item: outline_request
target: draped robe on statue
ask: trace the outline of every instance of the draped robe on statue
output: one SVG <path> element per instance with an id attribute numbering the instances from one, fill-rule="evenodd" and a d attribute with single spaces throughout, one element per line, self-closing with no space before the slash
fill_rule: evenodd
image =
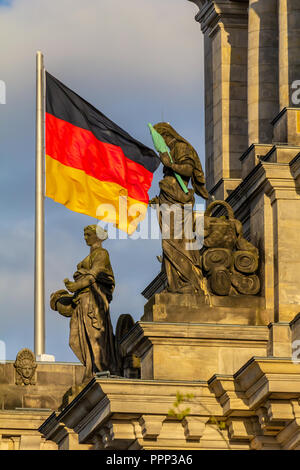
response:
<path id="1" fill-rule="evenodd" d="M 187 195 L 181 188 L 171 168 L 164 167 L 164 179 L 159 183 L 160 189 L 160 193 L 158 199 L 160 212 L 159 217 L 160 226 L 162 233 L 163 267 L 166 273 L 168 282 L 168 291 L 179 293 L 201 293 L 203 289 L 201 264 L 199 248 L 195 242 L 195 237 L 193 233 L 193 223 L 194 189 L 188 189 Z M 170 146 L 170 152 L 174 163 L 180 165 L 189 165 L 194 169 L 191 177 L 193 186 L 197 193 L 207 198 L 207 192 L 204 186 L 205 180 L 200 161 L 198 156 L 192 147 L 183 138 L 178 142 L 178 137 L 174 144 Z M 163 215 L 168 209 L 172 205 L 177 205 L 176 214 L 175 218 L 171 215 L 169 222 L 165 220 Z M 190 178 L 181 174 L 183 180 L 187 186 Z M 163 236 L 167 228 L 169 231 L 170 236 L 166 238 Z M 164 223 L 169 225 L 169 227 L 163 227 Z M 165 205 L 166 211 L 161 209 Z"/>
<path id="2" fill-rule="evenodd" d="M 109 311 L 109 303 L 112 299 L 112 295 L 115 284 L 114 277 L 108 253 L 105 249 L 97 247 L 86 258 L 77 265 L 77 270 L 74 275 L 74 280 L 76 281 L 87 275 L 93 276 L 94 282 L 86 288 L 76 292 L 73 298 L 73 302 L 76 306 L 71 318 L 70 329 L 70 338 L 69 343 L 71 348 L 80 361 L 86 366 L 85 378 L 89 377 L 94 373 L 100 371 L 108 370 L 112 373 L 116 373 L 117 369 L 117 365 L 113 331 Z"/>

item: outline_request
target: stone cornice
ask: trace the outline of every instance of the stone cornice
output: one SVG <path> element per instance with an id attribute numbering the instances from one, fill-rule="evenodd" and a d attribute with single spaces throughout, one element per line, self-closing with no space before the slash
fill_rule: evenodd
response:
<path id="1" fill-rule="evenodd" d="M 228 417 L 226 423 L 229 429 L 230 439 L 246 439 L 251 441 L 251 447 L 261 449 L 265 445 L 277 448 L 289 449 L 299 448 L 300 439 L 299 372 L 300 364 L 293 363 L 290 357 L 285 358 L 265 357 L 253 357 L 236 373 L 232 376 L 224 375 L 215 375 L 208 382 L 211 389 L 222 406 L 224 416 Z"/>
<path id="2" fill-rule="evenodd" d="M 237 27 L 239 28 L 248 26 L 248 8 L 249 0 L 243 0 L 236 1 L 228 0 L 189 0 L 196 4 L 199 8 L 199 11 L 195 17 L 196 21 L 200 23 L 203 34 L 207 31 L 212 32 L 218 23 L 220 22 L 224 24 L 224 26 Z"/>
<path id="3" fill-rule="evenodd" d="M 67 436 L 68 430 L 72 430 L 78 435 L 79 443 L 93 443 L 95 438 L 99 436 L 105 448 L 109 448 L 110 441 L 114 441 L 114 447 L 119 439 L 118 434 L 124 439 L 127 433 L 127 440 L 133 442 L 137 437 L 134 427 L 134 423 L 139 424 L 140 430 L 138 434 L 146 438 L 154 437 L 160 433 L 161 423 L 168 418 L 168 412 L 172 407 L 178 390 L 184 394 L 193 392 L 194 398 L 190 404 L 191 414 L 183 424 L 187 438 L 196 438 L 194 426 L 199 420 L 205 424 L 212 415 L 221 414 L 221 407 L 208 387 L 206 381 L 176 381 L 128 379 L 116 378 L 99 379 L 95 378 L 71 403 L 61 414 L 53 413 L 40 428 L 39 430 L 45 437 L 59 443 Z"/>
<path id="4" fill-rule="evenodd" d="M 210 195 L 213 196 L 214 196 L 214 194 L 221 185 L 229 181 L 230 182 L 234 182 L 238 185 L 242 181 L 241 178 L 222 178 L 224 177 L 220 178 L 218 182 L 209 190 Z"/>
<path id="5" fill-rule="evenodd" d="M 224 422 L 229 432 L 229 441 L 225 438 L 221 443 L 223 447 L 226 440 L 228 448 L 235 449 L 238 441 L 248 442 L 251 448 L 264 448 L 299 449 L 300 443 L 300 364 L 294 364 L 290 357 L 253 357 L 233 375 L 214 375 L 208 382 L 128 379 L 117 378 L 95 379 L 73 401 L 73 405 L 59 415 L 52 413 L 39 430 L 47 438 L 59 443 L 73 430 L 78 433 L 79 443 L 97 444 L 99 449 L 127 449 L 132 448 L 143 449 L 150 445 L 154 448 L 163 448 L 171 443 L 171 448 L 190 449 L 191 445 L 198 449 L 210 446 L 209 435 L 204 434 L 209 423 Z M 174 398 L 178 389 L 183 394 L 192 393 L 194 398 L 189 402 L 190 414 L 182 421 L 168 416 L 168 411 L 173 405 Z M 167 428 L 172 434 L 172 443 L 166 432 Z"/>
<path id="6" fill-rule="evenodd" d="M 138 322 L 122 342 L 125 351 L 130 352 L 140 345 L 143 341 L 147 341 L 147 346 L 150 338 L 151 342 L 171 337 L 179 342 L 186 342 L 187 340 L 207 340 L 219 338 L 222 342 L 224 335 L 224 331 L 226 331 L 226 338 L 229 338 L 237 344 L 241 341 L 253 341 L 253 331 L 256 335 L 256 340 L 264 342 L 268 341 L 268 326 L 262 326 L 243 325 L 241 332 L 240 325 L 217 324 L 201 323 L 178 323 L 148 322 Z M 239 331 L 238 338 L 236 331 Z"/>
<path id="7" fill-rule="evenodd" d="M 248 405 L 250 409 L 256 409 L 262 402 L 281 392 L 281 398 L 284 399 L 285 397 L 298 399 L 300 396 L 300 377 L 299 373 L 300 369 L 300 364 L 294 363 L 289 357 L 285 358 L 257 357 L 252 357 L 239 371 L 234 374 L 234 378 L 244 393 L 247 398 Z M 284 383 L 289 383 L 289 387 L 286 393 L 281 390 L 285 390 Z"/>
<path id="8" fill-rule="evenodd" d="M 253 169 L 246 178 L 242 181 L 238 187 L 233 190 L 226 200 L 232 207 L 236 217 L 242 211 L 244 204 L 249 205 L 249 201 L 252 199 L 263 189 L 273 202 L 277 196 L 276 191 L 281 190 L 290 190 L 292 197 L 299 197 L 295 193 L 295 184 L 294 177 L 296 176 L 291 173 L 291 169 L 295 171 L 299 164 L 299 160 L 297 155 L 291 163 L 272 163 L 260 161 Z M 219 216 L 223 214 L 222 210 L 217 209 L 215 213 Z"/>
<path id="9" fill-rule="evenodd" d="M 60 414 L 56 412 L 53 412 L 40 427 L 38 430 L 46 439 L 54 441 L 57 444 L 59 444 L 67 434 L 64 423 L 60 422 L 57 418 Z"/>

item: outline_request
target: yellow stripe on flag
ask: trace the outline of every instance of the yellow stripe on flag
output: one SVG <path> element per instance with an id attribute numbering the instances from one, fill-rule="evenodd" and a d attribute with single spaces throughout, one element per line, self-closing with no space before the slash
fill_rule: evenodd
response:
<path id="1" fill-rule="evenodd" d="M 88 215 L 95 218 L 109 222 L 115 223 L 118 228 L 130 234 L 134 232 L 139 222 L 144 219 L 147 211 L 147 204 L 134 199 L 127 196 L 127 190 L 118 184 L 99 180 L 93 177 L 88 175 L 82 170 L 67 166 L 46 155 L 46 196 L 51 198 L 55 201 L 64 205 L 70 210 Z"/>

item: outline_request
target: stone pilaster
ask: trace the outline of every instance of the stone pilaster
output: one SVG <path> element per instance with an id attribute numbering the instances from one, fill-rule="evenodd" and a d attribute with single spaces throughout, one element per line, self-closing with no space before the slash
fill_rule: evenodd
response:
<path id="1" fill-rule="evenodd" d="M 192 323 L 138 322 L 127 337 L 122 341 L 122 347 L 129 352 L 133 351 L 141 360 L 141 380 L 207 380 L 214 374 L 232 374 L 253 356 L 266 356 L 269 337 L 269 331 L 267 326 L 253 326 L 233 324 L 226 324 L 224 318 L 224 323 Z M 216 309 L 212 308 L 212 316 Z"/>
<path id="2" fill-rule="evenodd" d="M 300 80 L 300 60 L 299 56 L 300 42 L 300 30 L 299 26 L 300 22 L 300 4 L 298 0 L 278 0 L 279 34 L 279 91 L 280 109 L 287 107 L 299 106 L 299 104 L 293 102 L 293 94 L 295 90 L 293 87 L 293 83 Z"/>
<path id="3" fill-rule="evenodd" d="M 241 165 L 239 157 L 247 149 L 248 143 L 247 130 L 247 69 L 248 21 L 248 0 L 246 2 L 223 0 L 191 0 L 199 6 L 200 10 L 195 19 L 200 23 L 204 36 L 205 60 L 205 97 L 206 119 L 206 177 L 208 190 L 218 199 L 224 199 L 239 184 L 241 175 Z"/>
<path id="4" fill-rule="evenodd" d="M 248 127 L 249 134 L 248 139 L 249 145 L 256 143 L 271 143 L 273 130 L 271 122 L 279 112 L 278 86 L 278 33 L 277 2 L 273 0 L 265 0 L 261 1 L 253 0 L 249 0 L 249 25 L 248 48 Z"/>

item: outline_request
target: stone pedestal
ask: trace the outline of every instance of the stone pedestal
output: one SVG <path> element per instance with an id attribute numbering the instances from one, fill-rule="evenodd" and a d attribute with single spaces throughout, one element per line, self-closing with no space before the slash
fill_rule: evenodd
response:
<path id="1" fill-rule="evenodd" d="M 265 356 L 269 339 L 268 318 L 264 306 L 264 299 L 258 296 L 221 296 L 211 295 L 209 299 L 199 295 L 161 293 L 153 296 L 145 305 L 144 314 L 141 319 L 123 341 L 122 347 L 127 354 L 136 354 L 141 360 L 141 379 L 194 380 L 206 380 L 214 374 L 231 374 L 240 367 L 254 355 Z"/>
<path id="2" fill-rule="evenodd" d="M 204 381 L 209 379 L 214 374 L 232 374 L 253 356 L 266 356 L 269 336 L 268 326 L 256 326 L 216 324 L 144 322 L 138 322 L 135 327 L 123 342 L 123 347 L 129 352 L 134 352 L 141 359 L 141 379 L 170 380 L 189 380 Z"/>
<path id="3" fill-rule="evenodd" d="M 153 296 L 146 304 L 144 308 L 144 314 L 141 319 L 142 322 L 165 322 L 172 323 L 176 322 L 222 324 L 243 325 L 268 325 L 268 319 L 265 314 L 264 303 L 264 299 L 257 296 L 221 296 L 211 295 L 210 302 L 204 296 L 185 294 L 179 294 L 161 293 Z"/>

